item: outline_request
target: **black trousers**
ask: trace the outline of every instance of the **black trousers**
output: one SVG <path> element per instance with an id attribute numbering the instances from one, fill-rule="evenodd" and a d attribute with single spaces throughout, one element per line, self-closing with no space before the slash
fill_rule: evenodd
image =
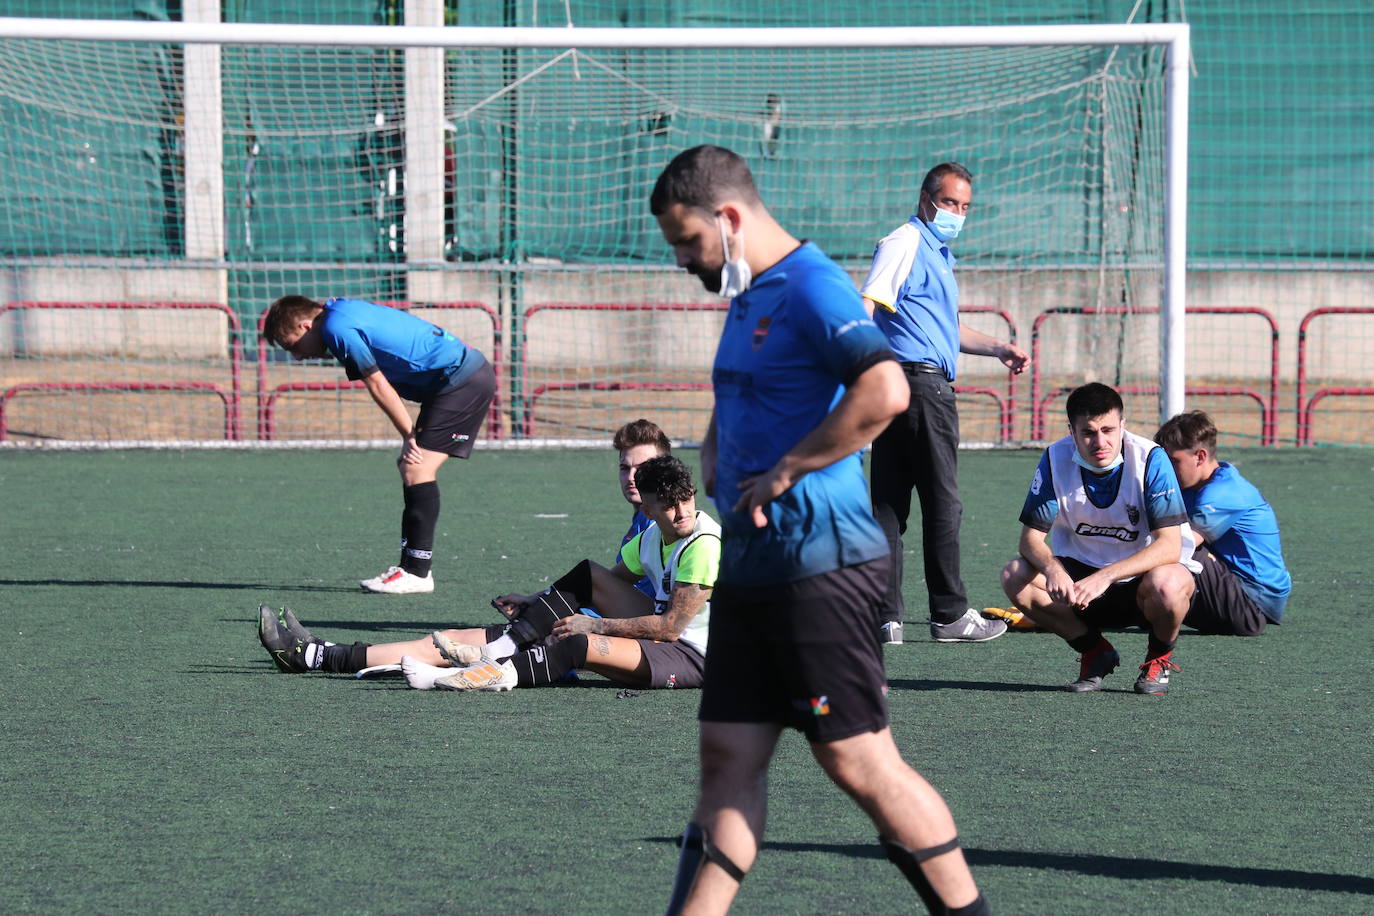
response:
<path id="1" fill-rule="evenodd" d="M 965 613 L 968 607 L 965 587 L 961 577 L 959 533 L 963 513 L 957 483 L 958 414 L 953 386 L 943 375 L 906 369 L 911 404 L 873 443 L 871 462 L 871 492 L 874 515 L 888 539 L 892 560 L 892 579 L 881 611 L 884 622 L 904 620 L 902 542 L 910 512 L 912 490 L 916 491 L 921 507 L 924 565 L 931 619 L 940 623 L 949 623 Z"/>

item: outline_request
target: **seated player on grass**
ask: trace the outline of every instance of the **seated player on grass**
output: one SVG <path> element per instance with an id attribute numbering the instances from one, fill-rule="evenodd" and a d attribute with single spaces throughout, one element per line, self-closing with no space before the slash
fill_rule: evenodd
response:
<path id="1" fill-rule="evenodd" d="M 312 650 L 303 644 L 300 653 L 274 654 L 291 648 L 290 642 L 280 645 L 278 625 L 293 631 L 294 637 L 306 638 L 310 632 L 301 626 L 288 608 L 275 613 L 265 605 L 260 607 L 259 636 L 283 671 L 318 670 L 335 673 L 355 673 L 361 670 L 381 669 L 398 664 L 402 656 L 408 654 L 420 660 L 439 665 L 449 664 L 428 639 L 376 645 L 358 643 L 348 646 L 326 643 L 323 650 Z M 619 428 L 611 441 L 618 454 L 618 485 L 622 495 L 633 509 L 629 527 L 615 549 L 616 558 L 625 544 L 650 524 L 640 508 L 640 499 L 635 483 L 635 474 L 638 467 L 650 458 L 671 454 L 671 442 L 661 428 L 647 419 L 638 419 Z M 644 578 L 635 586 L 652 598 L 655 587 Z"/>
<path id="2" fill-rule="evenodd" d="M 1194 555 L 1202 570 L 1195 575 L 1196 590 L 1184 624 L 1208 635 L 1260 636 L 1267 623 L 1280 624 L 1291 589 L 1291 578 L 1283 560 L 1277 517 L 1261 493 L 1230 464 L 1216 459 L 1217 428 L 1205 412 L 1196 410 L 1174 416 L 1161 426 L 1154 438 L 1170 457 L 1182 490 L 1189 523 L 1204 546 Z"/>
<path id="3" fill-rule="evenodd" d="M 1177 479 L 1166 452 L 1150 440 L 1125 430 L 1121 396 L 1107 385 L 1092 383 L 1074 389 L 1067 401 L 1069 435 L 1049 446 L 1041 457 L 1021 514 L 1020 555 L 1005 566 L 1001 575 L 1004 592 L 1031 620 L 1064 639 L 1081 655 L 1079 677 L 1066 688 L 1074 692 L 1096 691 L 1121 660 L 1117 651 L 1102 635 L 1103 628 L 1140 626 L 1149 631 L 1147 657 L 1133 688 L 1140 694 L 1167 694 L 1174 646 L 1194 591 L 1193 576 L 1200 568 L 1193 558 L 1195 539 L 1187 518 Z"/>
<path id="4" fill-rule="evenodd" d="M 489 628 L 440 631 L 428 639 L 381 645 L 335 646 L 315 637 L 284 610 L 280 616 L 261 608 L 260 639 L 283 671 L 321 670 L 343 672 L 399 662 L 412 687 L 505 690 L 517 686 L 544 686 L 581 667 L 631 687 L 699 687 L 703 668 L 710 594 L 719 565 L 719 525 L 697 508 L 689 469 L 675 457 L 663 456 L 645 462 L 636 472 L 643 512 L 653 524 L 626 543 L 613 569 L 585 560 L 539 595 L 505 595 L 493 602 L 510 622 Z M 652 600 L 633 585 L 647 574 L 658 588 Z M 579 608 L 594 608 L 599 617 L 578 613 Z M 464 666 L 458 673 L 444 665 L 452 663 Z"/>

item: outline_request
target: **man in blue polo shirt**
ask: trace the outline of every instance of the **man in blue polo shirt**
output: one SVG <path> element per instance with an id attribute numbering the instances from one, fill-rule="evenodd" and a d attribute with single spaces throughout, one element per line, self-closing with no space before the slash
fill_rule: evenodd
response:
<path id="1" fill-rule="evenodd" d="M 702 446 L 702 481 L 722 517 L 723 545 L 699 717 L 702 777 L 697 808 L 683 835 L 682 851 L 668 912 L 725 912 L 757 854 L 765 822 L 767 768 L 784 727 L 802 731 L 826 774 L 861 805 L 879 829 L 881 843 L 932 912 L 966 914 L 988 912 L 957 843 L 954 821 L 939 794 L 902 760 L 887 723 L 886 690 L 877 613 L 888 576 L 887 543 L 871 515 L 858 452 L 907 404 L 906 385 L 883 337 L 863 310 L 852 281 L 813 244 L 798 242 L 766 210 L 745 161 L 729 150 L 703 145 L 678 154 L 658 178 L 649 205 L 679 264 L 731 303 L 713 367 L 715 410 Z"/>
<path id="2" fill-rule="evenodd" d="M 402 447 L 397 463 L 402 478 L 404 503 L 399 564 L 374 577 L 359 581 L 363 590 L 386 594 L 428 593 L 435 588 L 431 571 L 434 536 L 441 503 L 436 472 L 448 457 L 468 458 L 495 393 L 494 371 L 481 353 L 445 331 L 406 312 L 360 300 L 333 297 L 322 304 L 303 296 L 289 295 L 274 301 L 264 320 L 263 336 L 298 359 L 334 358 L 344 366 L 348 379 L 362 381 L 371 397 L 402 437 Z M 413 422 L 402 398 L 421 404 L 418 416 Z"/>
<path id="3" fill-rule="evenodd" d="M 1292 584 L 1282 553 L 1276 514 L 1257 488 L 1243 477 L 1235 467 L 1216 458 L 1217 428 L 1205 412 L 1196 410 L 1174 416 L 1162 425 L 1153 439 L 1167 452 L 1179 480 L 1189 521 L 1205 547 L 1195 557 L 1202 569 L 1195 576 L 1196 590 L 1184 624 L 1210 635 L 1260 636 L 1267 623 L 1281 624 Z"/>
<path id="4" fill-rule="evenodd" d="M 877 244 L 870 272 L 861 289 L 865 308 L 885 335 L 903 369 L 910 392 L 909 405 L 873 443 L 871 464 L 873 512 L 888 541 L 894 571 L 882 614 L 884 639 L 889 644 L 901 643 L 904 614 L 902 534 L 906 531 L 914 486 L 921 505 L 924 562 L 932 639 L 941 642 L 978 642 L 996 638 L 1007 630 L 1002 620 L 986 620 L 969 605 L 960 570 L 959 530 L 963 513 L 957 483 L 958 414 L 953 384 L 958 353 L 994 356 L 1017 374 L 1024 370 L 1030 357 L 1021 349 L 961 324 L 958 314 L 958 289 L 949 244 L 959 233 L 972 200 L 972 176 L 962 165 L 946 162 L 931 169 L 923 181 L 915 215 Z"/>

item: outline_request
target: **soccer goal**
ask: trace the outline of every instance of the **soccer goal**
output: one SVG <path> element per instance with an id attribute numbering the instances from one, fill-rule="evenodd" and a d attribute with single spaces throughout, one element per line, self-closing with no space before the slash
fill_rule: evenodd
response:
<path id="1" fill-rule="evenodd" d="M 500 388 L 485 437 L 513 445 L 605 441 L 626 420 L 648 415 L 680 440 L 699 440 L 710 411 L 709 367 L 726 306 L 674 266 L 646 204 L 656 174 L 678 150 L 706 142 L 733 148 L 749 161 L 768 207 L 795 236 L 814 240 L 861 281 L 876 240 L 910 216 L 924 171 L 943 160 L 959 161 L 974 173 L 974 209 L 956 246 L 966 322 L 1034 351 L 1036 375 L 1012 380 L 993 359 L 964 359 L 958 381 L 966 442 L 1008 443 L 1059 435 L 1063 391 L 1091 378 L 1123 387 L 1146 420 L 1182 409 L 1184 393 L 1184 256 L 1189 28 L 1181 24 L 948 28 L 731 29 L 443 28 L 437 7 L 414 2 L 408 26 L 301 26 L 217 23 L 219 3 L 186 3 L 183 23 L 0 19 L 0 181 L 8 218 L 0 231 L 7 299 L 0 303 L 0 440 L 7 443 L 392 444 L 389 425 L 335 364 L 292 362 L 257 339 L 261 313 L 279 295 L 352 296 L 410 309 L 478 346 L 496 366 Z"/>

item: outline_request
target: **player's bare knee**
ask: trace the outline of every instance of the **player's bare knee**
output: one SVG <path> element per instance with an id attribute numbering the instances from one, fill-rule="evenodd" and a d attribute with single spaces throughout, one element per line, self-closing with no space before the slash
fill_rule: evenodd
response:
<path id="1" fill-rule="evenodd" d="M 1148 571 L 1142 577 L 1139 593 L 1139 598 L 1146 608 L 1152 605 L 1171 612 L 1186 611 L 1194 590 L 1194 583 L 1191 573 L 1180 564 L 1171 564 Z"/>

